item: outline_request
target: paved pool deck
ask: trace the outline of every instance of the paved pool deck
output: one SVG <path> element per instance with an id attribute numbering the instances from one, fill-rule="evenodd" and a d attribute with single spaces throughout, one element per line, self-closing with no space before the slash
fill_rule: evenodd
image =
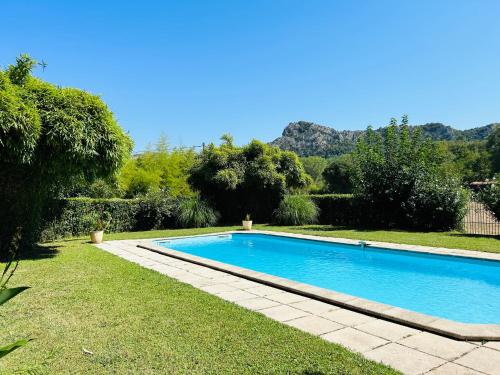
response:
<path id="1" fill-rule="evenodd" d="M 127 260 L 170 277 L 253 311 L 263 314 L 270 318 L 314 335 L 319 336 L 328 341 L 342 345 L 373 360 L 384 363 L 406 374 L 481 374 L 500 375 L 500 342 L 475 342 L 459 341 L 360 313 L 266 285 L 204 266 L 153 252 L 137 246 L 143 244 L 145 240 L 123 240 L 119 241 L 108 241 L 97 246 L 101 249 Z"/>

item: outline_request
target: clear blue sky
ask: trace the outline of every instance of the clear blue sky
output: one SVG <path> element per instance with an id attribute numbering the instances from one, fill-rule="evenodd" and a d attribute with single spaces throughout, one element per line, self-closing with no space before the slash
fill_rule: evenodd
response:
<path id="1" fill-rule="evenodd" d="M 0 65 L 7 66 L 19 53 L 27 53 L 49 64 L 45 72 L 38 70 L 36 74 L 46 80 L 64 86 L 79 87 L 100 95 L 108 104 L 123 127 L 130 132 L 139 151 L 165 133 L 173 145 L 193 145 L 216 140 L 225 132 L 232 132 L 237 143 L 242 144 L 253 138 L 269 141 L 280 135 L 287 122 L 305 120 L 332 126 L 338 129 L 361 129 L 370 124 L 377 126 L 387 123 L 390 117 L 408 113 L 411 123 L 442 122 L 460 128 L 475 127 L 500 120 L 500 0 L 396 1 L 275 0 L 125 1 L 4 0 L 1 5 L 0 40 Z"/>

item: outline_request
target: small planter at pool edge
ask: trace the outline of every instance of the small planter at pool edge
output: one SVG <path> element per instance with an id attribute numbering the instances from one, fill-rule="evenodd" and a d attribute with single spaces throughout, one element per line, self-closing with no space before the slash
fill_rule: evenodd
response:
<path id="1" fill-rule="evenodd" d="M 94 231 L 90 232 L 90 235 L 92 243 L 98 244 L 102 243 L 104 231 L 102 230 L 100 231 Z"/>
<path id="2" fill-rule="evenodd" d="M 244 220 L 242 221 L 242 225 L 244 229 L 245 230 L 251 230 L 252 228 L 252 220 Z"/>

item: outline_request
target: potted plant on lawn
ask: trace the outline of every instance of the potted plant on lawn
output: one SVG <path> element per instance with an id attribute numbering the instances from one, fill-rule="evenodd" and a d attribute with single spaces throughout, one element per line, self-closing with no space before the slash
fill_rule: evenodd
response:
<path id="1" fill-rule="evenodd" d="M 108 226 L 111 220 L 111 215 L 106 211 L 101 211 L 97 212 L 93 212 L 87 216 L 86 220 L 90 229 L 90 234 L 91 242 L 97 244 L 102 243 L 103 239 L 103 235 L 105 230 Z"/>
<path id="2" fill-rule="evenodd" d="M 244 230 L 251 230 L 252 228 L 252 221 L 250 215 L 251 214 L 246 214 L 245 218 L 242 222 L 242 223 Z"/>

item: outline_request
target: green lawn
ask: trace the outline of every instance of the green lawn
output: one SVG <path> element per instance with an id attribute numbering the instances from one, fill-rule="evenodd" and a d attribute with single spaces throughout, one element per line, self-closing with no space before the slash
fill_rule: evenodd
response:
<path id="1" fill-rule="evenodd" d="M 312 374 L 331 373 L 354 374 L 378 373 L 387 374 L 395 372 L 335 345 L 288 327 L 188 286 L 99 250 L 80 238 L 67 240 L 43 245 L 43 252 L 34 259 L 24 259 L 10 285 L 29 285 L 33 287 L 0 309 L 3 326 L 0 336 L 0 344 L 22 337 L 35 338 L 27 346 L 0 360 L 0 372 L 67 373 L 139 373 L 143 374 L 164 373 L 290 373 Z M 486 238 L 465 236 L 455 232 L 443 233 L 340 229 L 326 226 L 280 227 L 257 225 L 258 229 L 285 231 L 318 235 L 459 248 L 500 253 L 500 239 Z M 235 229 L 239 227 L 221 227 L 202 229 L 152 231 L 108 235 L 106 239 L 132 239 L 198 234 Z M 84 348 L 93 353 L 85 355 Z"/>
<path id="2" fill-rule="evenodd" d="M 273 226 L 259 225 L 255 227 L 264 230 L 271 230 L 306 234 L 313 235 L 344 238 L 387 242 L 438 247 L 453 248 L 479 251 L 500 253 L 500 236 L 479 236 L 469 235 L 458 232 L 414 232 L 395 230 L 348 229 L 324 225 L 311 225 L 300 227 L 281 227 Z"/>
<path id="3" fill-rule="evenodd" d="M 46 374 L 79 373 L 196 374 L 230 374 L 255 373 L 278 374 L 292 373 L 305 374 L 391 374 L 395 372 L 338 346 L 291 328 L 191 287 L 97 249 L 82 239 L 74 239 L 44 245 L 44 250 L 39 258 L 23 260 L 10 285 L 31 285 L 30 289 L 2 307 L 0 311 L 3 328 L 0 334 L 0 342 L 5 343 L 21 337 L 30 337 L 35 340 L 0 361 L 0 373 L 42 373 Z M 207 230 L 191 230 L 114 234 L 108 237 L 118 239 L 191 234 L 221 230 L 221 227 Z M 85 354 L 84 349 L 94 353 Z"/>

